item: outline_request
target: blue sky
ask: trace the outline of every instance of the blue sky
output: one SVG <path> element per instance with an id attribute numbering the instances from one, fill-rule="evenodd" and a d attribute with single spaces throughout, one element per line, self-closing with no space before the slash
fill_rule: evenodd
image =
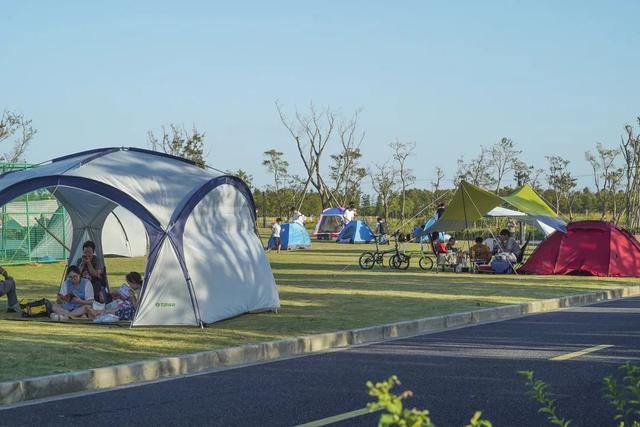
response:
<path id="1" fill-rule="evenodd" d="M 346 116 L 361 108 L 361 129 L 366 132 L 363 163 L 384 162 L 391 154 L 387 144 L 395 140 L 417 142 L 418 153 L 410 162 L 421 186 L 427 186 L 437 164 L 452 178 L 459 155 L 476 156 L 479 145 L 491 145 L 505 135 L 515 141 L 527 162 L 544 168 L 546 155 L 559 155 L 571 160 L 575 175 L 589 175 L 583 152 L 599 143 L 617 145 L 624 124 L 633 122 L 640 113 L 638 80 L 640 33 L 640 1 L 615 1 L 393 2 L 374 1 L 266 2 L 48 2 L 3 0 L 0 12 L 0 108 L 20 111 L 32 119 L 39 132 L 26 158 L 35 163 L 63 154 L 101 146 L 146 146 L 146 132 L 172 122 L 207 132 L 208 164 L 221 169 L 244 169 L 255 176 L 257 184 L 266 184 L 269 176 L 261 165 L 263 151 L 273 148 L 284 151 L 293 172 L 302 173 L 293 143 L 280 123 L 274 104 L 277 99 L 291 116 L 297 107 L 303 112 L 311 101 L 340 111 Z M 589 176 L 583 176 L 580 185 L 590 184 Z"/>

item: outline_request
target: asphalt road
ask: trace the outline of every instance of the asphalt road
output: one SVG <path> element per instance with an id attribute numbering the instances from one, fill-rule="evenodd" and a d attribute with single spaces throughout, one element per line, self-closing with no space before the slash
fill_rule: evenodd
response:
<path id="1" fill-rule="evenodd" d="M 159 425 L 290 426 L 318 420 L 363 408 L 371 398 L 366 394 L 365 381 L 379 381 L 395 373 L 403 383 L 399 390 L 411 389 L 415 396 L 408 401 L 409 406 L 428 407 L 437 426 L 464 426 L 475 410 L 479 410 L 497 426 L 543 426 L 548 424 L 535 403 L 525 393 L 524 378 L 516 372 L 533 369 L 538 377 L 548 383 L 559 408 L 559 415 L 573 420 L 572 426 L 612 426 L 612 409 L 601 399 L 602 377 L 617 371 L 618 366 L 629 360 L 640 365 L 640 297 L 465 328 L 340 351 L 183 378 L 134 387 L 0 410 L 0 425 L 35 425 L 96 426 Z M 379 414 L 366 414 L 333 425 L 343 426 L 376 426 Z M 599 345 L 612 345 L 598 351 L 561 361 L 549 359 Z"/>

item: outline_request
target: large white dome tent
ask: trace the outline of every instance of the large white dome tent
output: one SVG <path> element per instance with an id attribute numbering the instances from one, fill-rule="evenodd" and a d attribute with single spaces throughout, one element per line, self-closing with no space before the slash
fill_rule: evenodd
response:
<path id="1" fill-rule="evenodd" d="M 258 237 L 255 233 L 255 209 L 252 195 L 244 182 L 238 178 L 200 168 L 188 160 L 149 150 L 122 147 L 90 150 L 58 158 L 33 168 L 0 175 L 0 206 L 21 195 L 37 189 L 46 188 L 64 205 L 70 216 L 74 229 L 70 260 L 79 258 L 82 243 L 89 238 L 95 242 L 98 256 L 102 256 L 101 232 L 106 218 L 118 204 L 134 215 L 144 224 L 149 244 L 149 251 L 140 303 L 132 325 L 199 325 L 211 323 L 248 312 L 275 310 L 280 306 L 274 278 Z"/>

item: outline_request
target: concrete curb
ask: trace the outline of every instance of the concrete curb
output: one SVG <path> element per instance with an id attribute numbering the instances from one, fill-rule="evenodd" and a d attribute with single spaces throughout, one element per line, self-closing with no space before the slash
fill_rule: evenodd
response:
<path id="1" fill-rule="evenodd" d="M 227 348 L 108 367 L 73 372 L 0 383 L 0 405 L 8 405 L 20 402 L 85 391 L 104 389 L 190 374 L 221 368 L 237 366 L 358 345 L 367 344 L 408 337 L 430 332 L 512 318 L 569 307 L 585 305 L 632 296 L 640 295 L 640 285 L 622 288 L 491 308 L 376 326 L 294 338 Z"/>

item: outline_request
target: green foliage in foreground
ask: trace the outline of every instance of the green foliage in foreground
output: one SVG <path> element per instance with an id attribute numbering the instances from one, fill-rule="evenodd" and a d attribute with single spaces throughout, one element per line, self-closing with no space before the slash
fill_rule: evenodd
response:
<path id="1" fill-rule="evenodd" d="M 371 412 L 381 410 L 385 411 L 381 416 L 378 425 L 380 427 L 396 426 L 401 427 L 435 427 L 435 424 L 429 419 L 429 410 L 410 409 L 404 408 L 403 400 L 413 395 L 411 391 L 407 390 L 398 395 L 393 394 L 391 391 L 395 385 L 401 385 L 396 375 L 393 375 L 386 380 L 375 384 L 370 381 L 366 383 L 369 395 L 378 399 L 377 402 L 371 402 L 367 406 Z M 481 419 L 481 412 L 476 410 L 469 423 L 464 427 L 492 427 L 491 422 Z"/>
<path id="2" fill-rule="evenodd" d="M 616 427 L 640 427 L 640 367 L 628 362 L 618 368 L 623 372 L 622 382 L 614 374 L 603 378 L 603 398 L 610 403 L 614 410 L 613 419 Z M 539 412 L 545 414 L 552 425 L 563 427 L 568 427 L 571 421 L 561 418 L 557 414 L 557 408 L 554 399 L 549 398 L 548 385 L 541 380 L 535 379 L 533 371 L 519 371 L 521 375 L 525 376 L 527 380 L 525 384 L 528 389 L 528 394 L 540 404 Z"/>
<path id="3" fill-rule="evenodd" d="M 373 245 L 344 245 L 314 241 L 312 250 L 268 254 L 281 297 L 281 308 L 278 313 L 249 314 L 217 323 L 203 329 L 192 327 L 169 327 L 139 328 L 71 323 L 45 323 L 37 321 L 18 321 L 20 316 L 5 313 L 7 298 L 0 299 L 0 353 L 4 356 L 0 367 L 0 381 L 124 363 L 304 335 L 356 328 L 562 296 L 635 285 L 636 279 L 462 274 L 423 272 L 414 264 L 406 271 L 377 268 L 365 272 L 356 265 L 359 255 Z M 7 268 L 17 281 L 19 298 L 54 298 L 64 269 L 59 263 L 34 266 L 13 266 Z M 111 287 L 119 286 L 127 272 L 144 270 L 145 258 L 110 258 L 106 260 Z"/>
<path id="4" fill-rule="evenodd" d="M 556 413 L 556 408 L 555 401 L 549 397 L 547 392 L 548 386 L 541 380 L 535 380 L 533 371 L 520 371 L 519 373 L 527 378 L 526 385 L 529 389 L 529 394 L 540 406 L 539 412 L 545 414 L 548 420 L 552 425 L 556 425 L 562 427 L 569 427 L 570 421 L 559 417 Z"/>
<path id="5" fill-rule="evenodd" d="M 393 387 L 401 384 L 397 376 L 393 375 L 384 381 L 373 384 L 370 380 L 366 384 L 369 395 L 376 398 L 377 402 L 371 402 L 367 406 L 371 412 L 382 410 L 378 425 L 380 427 L 396 426 L 401 427 L 435 427 L 429 416 L 429 410 L 413 408 L 409 410 L 404 407 L 403 400 L 414 395 L 409 389 L 396 396 L 392 391 Z M 609 402 L 614 409 L 613 419 L 616 427 L 640 427 L 640 367 L 628 362 L 618 368 L 623 371 L 622 382 L 613 375 L 608 376 L 603 379 L 604 388 L 603 398 Z M 556 401 L 549 396 L 548 385 L 543 381 L 535 378 L 533 371 L 519 371 L 526 379 L 527 394 L 540 405 L 538 412 L 544 414 L 551 425 L 562 427 L 569 427 L 571 421 L 558 416 L 557 412 Z M 492 427 L 492 423 L 481 418 L 481 412 L 477 410 L 465 427 Z"/>

